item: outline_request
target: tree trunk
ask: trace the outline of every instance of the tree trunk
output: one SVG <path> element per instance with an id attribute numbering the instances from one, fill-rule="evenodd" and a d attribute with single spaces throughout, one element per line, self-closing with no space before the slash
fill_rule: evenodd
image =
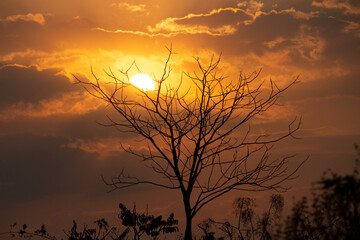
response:
<path id="1" fill-rule="evenodd" d="M 186 224 L 185 235 L 184 240 L 192 240 L 192 218 L 190 214 L 186 213 Z"/>
<path id="2" fill-rule="evenodd" d="M 192 240 L 192 218 L 191 214 L 190 199 L 187 195 L 186 193 L 184 197 L 183 195 L 184 205 L 185 212 L 186 218 L 186 226 L 184 240 Z"/>

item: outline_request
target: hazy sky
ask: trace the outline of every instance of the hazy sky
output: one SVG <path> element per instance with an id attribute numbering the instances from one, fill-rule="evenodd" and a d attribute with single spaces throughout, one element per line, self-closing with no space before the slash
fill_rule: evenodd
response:
<path id="1" fill-rule="evenodd" d="M 179 72 L 192 70 L 193 57 L 199 57 L 205 62 L 212 56 L 222 54 L 221 69 L 231 78 L 236 77 L 240 71 L 247 73 L 262 69 L 259 79 L 273 79 L 282 87 L 299 75 L 301 82 L 292 87 L 280 101 L 282 106 L 277 106 L 252 124 L 269 133 L 286 129 L 288 123 L 296 116 L 302 116 L 301 130 L 296 134 L 302 139 L 285 141 L 274 150 L 279 154 L 298 154 L 294 165 L 310 154 L 310 159 L 299 172 L 300 177 L 287 185 L 294 186 L 287 196 L 300 196 L 328 167 L 340 172 L 350 172 L 354 164 L 355 152 L 352 144 L 360 142 L 360 3 L 356 0 L 251 0 L 247 1 L 221 0 L 178 1 L 170 0 L 125 1 L 115 0 L 0 0 L 0 231 L 15 221 L 37 224 L 45 223 L 56 230 L 71 226 L 72 219 L 91 221 L 100 216 L 116 217 L 118 202 L 131 206 L 135 200 L 139 209 L 144 209 L 148 202 L 151 213 L 167 215 L 174 210 L 179 218 L 183 218 L 178 193 L 165 191 L 144 186 L 106 194 L 109 189 L 102 183 L 100 175 L 115 176 L 123 166 L 129 171 L 146 176 L 151 173 L 132 157 L 122 152 L 118 143 L 138 144 L 134 136 L 122 134 L 112 129 L 99 126 L 96 122 L 105 121 L 110 108 L 87 94 L 82 87 L 73 84 L 72 74 L 83 78 L 91 79 L 91 65 L 98 76 L 104 76 L 103 69 L 125 69 L 135 60 L 143 72 L 159 75 L 168 52 L 165 47 L 172 45 L 175 53 L 171 63 L 174 82 Z M 223 218 L 232 218 L 231 202 L 237 194 L 226 196 L 217 206 L 222 206 L 222 211 L 215 210 L 215 205 L 209 206 L 196 221 L 206 217 Z"/>

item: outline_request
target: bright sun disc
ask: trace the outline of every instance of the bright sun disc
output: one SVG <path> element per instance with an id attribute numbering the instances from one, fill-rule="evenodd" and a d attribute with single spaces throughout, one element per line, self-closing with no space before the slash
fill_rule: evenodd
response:
<path id="1" fill-rule="evenodd" d="M 132 84 L 139 88 L 145 90 L 143 91 L 150 90 L 154 90 L 155 88 L 155 84 L 154 82 L 149 75 L 145 74 L 137 74 L 132 77 L 131 76 L 130 83 Z"/>

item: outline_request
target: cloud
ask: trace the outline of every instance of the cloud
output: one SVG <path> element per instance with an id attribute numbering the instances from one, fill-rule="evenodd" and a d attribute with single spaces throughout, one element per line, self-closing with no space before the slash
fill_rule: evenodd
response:
<path id="1" fill-rule="evenodd" d="M 118 33 L 139 35 L 141 36 L 156 37 L 160 36 L 167 37 L 173 37 L 177 35 L 189 35 L 202 34 L 210 36 L 228 36 L 235 35 L 241 25 L 251 25 L 260 17 L 270 15 L 288 15 L 295 19 L 299 19 L 308 20 L 318 15 L 318 12 L 304 12 L 296 10 L 292 8 L 279 11 L 275 10 L 272 10 L 268 12 L 264 12 L 260 10 L 262 5 L 257 2 L 251 1 L 248 3 L 241 3 L 240 6 L 246 6 L 250 4 L 251 9 L 235 8 L 230 7 L 213 9 L 206 13 L 190 13 L 182 17 L 169 17 L 152 26 L 151 25 L 147 26 L 148 32 L 142 31 L 126 30 L 120 29 L 114 30 L 110 30 L 99 27 L 93 29 L 100 31 L 111 33 Z"/>
<path id="2" fill-rule="evenodd" d="M 0 199 L 1 202 L 8 201 L 25 202 L 37 199 L 41 199 L 47 196 L 56 198 L 67 194 L 79 194 L 94 195 L 103 194 L 109 190 L 101 180 L 102 173 L 105 177 L 117 176 L 124 167 L 134 175 L 146 178 L 154 175 L 138 158 L 126 153 L 120 152 L 114 152 L 110 157 L 100 158 L 97 153 L 84 151 L 82 149 L 67 147 L 69 140 L 67 136 L 42 136 L 23 133 L 22 134 L 0 135 L 0 151 L 2 155 L 0 166 L 3 172 L 0 176 L 0 189 L 4 197 Z"/>
<path id="3" fill-rule="evenodd" d="M 312 6 L 318 7 L 322 8 L 335 9 L 343 10 L 345 14 L 356 14 L 354 15 L 360 14 L 360 5 L 358 1 L 356 4 L 356 1 L 344 0 L 338 1 L 340 0 L 322 0 L 318 1 L 312 1 Z"/>
<path id="4" fill-rule="evenodd" d="M 196 14 L 190 13 L 183 17 L 170 17 L 163 20 L 154 27 L 148 26 L 149 32 L 154 33 L 162 32 L 164 31 L 169 33 L 184 34 L 205 34 L 213 36 L 225 36 L 234 34 L 236 31 L 236 26 L 238 21 L 235 17 L 231 18 L 229 24 L 222 24 L 222 22 L 216 26 L 209 26 L 208 24 L 212 22 L 210 18 L 222 14 L 227 15 L 241 12 L 240 13 L 249 19 L 251 18 L 251 15 L 247 13 L 242 9 L 238 8 L 217 8 L 219 9 L 214 9 L 207 13 Z M 203 20 L 203 24 L 196 24 L 195 20 L 196 21 L 202 18 L 207 18 Z M 219 18 L 220 22 L 224 19 Z M 239 16 L 236 17 L 239 19 Z"/>
<path id="5" fill-rule="evenodd" d="M 155 190 L 148 186 L 129 189 L 125 191 L 118 191 L 110 194 L 106 194 L 111 188 L 105 185 L 101 178 L 101 174 L 107 178 L 118 175 L 124 167 L 132 174 L 146 178 L 154 177 L 151 171 L 142 162 L 130 155 L 121 153 L 105 159 L 99 159 L 96 153 L 88 153 L 78 149 L 67 148 L 68 138 L 56 136 L 36 136 L 29 134 L 13 134 L 4 136 L 0 134 L 0 148 L 1 156 L 0 167 L 3 172 L 0 176 L 1 206 L 7 206 L 1 211 L 3 216 L 0 220 L 1 230 L 5 231 L 9 225 L 16 221 L 28 223 L 33 227 L 43 224 L 52 229 L 53 234 L 61 233 L 63 228 L 69 225 L 74 218 L 79 224 L 92 222 L 96 219 L 105 217 L 109 222 L 118 221 L 117 216 L 118 210 L 117 206 L 120 201 L 130 207 L 136 199 L 136 204 L 143 208 L 149 204 L 152 210 L 160 202 L 168 205 L 167 197 L 172 194 L 161 192 L 155 188 L 158 197 L 148 198 Z M 177 200 L 175 195 L 171 198 Z M 109 215 L 108 210 L 112 210 Z"/>
<path id="6" fill-rule="evenodd" d="M 297 10 L 293 9 L 295 8 L 291 8 L 289 9 L 283 10 L 283 12 L 286 12 L 293 15 L 295 19 L 301 19 L 308 20 L 312 18 L 318 17 L 319 16 L 319 12 L 317 11 L 305 12 Z"/>
<path id="7" fill-rule="evenodd" d="M 22 133 L 24 134 L 16 134 L 0 136 L 0 150 L 2 154 L 0 165 L 3 172 L 0 177 L 0 189 L 3 195 L 0 201 L 9 203 L 13 201 L 18 202 L 26 202 L 47 197 L 54 197 L 54 201 L 57 197 L 69 194 L 81 194 L 99 196 L 105 193 L 108 189 L 101 180 L 101 174 L 108 177 L 118 174 L 123 167 L 131 168 L 134 174 L 140 171 L 146 176 L 148 171 L 145 166 L 139 166 L 143 164 L 132 156 L 123 153 L 113 154 L 111 158 L 106 158 L 100 159 L 96 153 L 90 153 L 77 149 L 65 147 L 68 143 L 68 138 L 60 136 L 40 136 Z"/>
<path id="8" fill-rule="evenodd" d="M 293 8 L 288 8 L 290 9 L 276 10 L 272 10 L 267 12 L 259 11 L 255 12 L 253 15 L 253 21 L 248 22 L 246 23 L 250 24 L 257 19 L 256 18 L 260 17 L 264 15 L 289 15 L 293 17 L 295 19 L 304 20 L 308 20 L 312 18 L 317 17 L 319 14 L 319 12 L 317 11 L 304 12 Z"/>
<path id="9" fill-rule="evenodd" d="M 359 50 L 358 44 L 356 40 L 358 35 L 359 27 L 354 16 L 347 16 L 347 21 L 335 18 L 329 18 L 328 11 L 314 11 L 314 7 L 309 6 L 307 10 L 301 9 L 288 8 L 282 10 L 260 11 L 254 14 L 254 18 L 243 24 L 239 24 L 234 35 L 222 39 L 210 38 L 202 43 L 209 45 L 216 51 L 232 55 L 247 55 L 247 60 L 253 56 L 259 59 L 260 67 L 270 67 L 276 71 L 286 65 L 288 69 L 281 69 L 284 71 L 295 70 L 299 73 L 318 70 L 330 64 L 334 67 L 342 67 L 344 63 L 347 67 L 359 62 L 356 54 Z"/>
<path id="10" fill-rule="evenodd" d="M 45 195 L 61 194 L 78 191 L 81 191 L 82 186 L 86 186 L 84 179 L 91 177 L 84 172 L 80 178 L 77 172 L 81 170 L 81 166 L 94 161 L 95 155 L 86 153 L 78 150 L 61 147 L 67 140 L 63 137 L 34 136 L 28 134 L 0 136 L 0 148 L 2 155 L 1 167 L 4 171 L 0 178 L 0 182 L 5 183 L 1 190 L 5 194 L 3 200 L 23 201 L 41 198 Z M 90 171 L 90 164 L 87 164 L 87 171 Z"/>
<path id="11" fill-rule="evenodd" d="M 245 8 L 248 11 L 255 13 L 259 11 L 263 8 L 264 4 L 264 3 L 258 1 L 252 0 L 248 1 L 239 2 L 237 5 L 239 7 Z"/>
<path id="12" fill-rule="evenodd" d="M 135 5 L 124 2 L 120 3 L 113 3 L 112 6 L 116 6 L 120 8 L 123 8 L 129 11 L 134 12 L 142 12 L 146 11 L 146 6 L 145 4 L 141 4 Z"/>
<path id="13" fill-rule="evenodd" d="M 0 119 L 6 121 L 12 120 L 16 118 L 44 118 L 52 115 L 67 114 L 74 115 L 79 114 L 83 114 L 96 109 L 104 104 L 85 93 L 84 89 L 78 85 L 75 85 L 70 82 L 70 79 L 57 69 L 38 70 L 34 65 L 29 67 L 13 64 L 15 65 L 7 65 L 0 68 Z"/>
<path id="14" fill-rule="evenodd" d="M 9 105 L 21 102 L 32 103 L 36 103 L 42 100 L 56 97 L 63 93 L 79 90 L 71 84 L 69 79 L 63 75 L 61 75 L 58 69 L 51 69 L 40 71 L 34 66 L 26 67 L 24 66 L 8 65 L 0 68 L 0 106 L 5 104 Z"/>
<path id="15" fill-rule="evenodd" d="M 311 80 L 307 79 L 294 87 L 293 89 L 289 89 L 287 98 L 291 100 L 300 100 L 307 99 L 322 98 L 334 96 L 338 95 L 341 96 L 346 96 L 356 98 L 360 98 L 360 81 L 357 80 L 360 79 L 360 73 L 353 71 L 347 71 L 343 69 L 338 69 L 335 73 L 334 69 L 325 69 L 321 71 L 318 71 L 318 76 Z"/>
<path id="16" fill-rule="evenodd" d="M 322 97 L 306 98 L 302 101 L 300 100 L 294 103 L 298 110 L 298 111 L 302 113 L 303 123 L 303 128 L 319 128 L 324 127 L 338 129 L 336 132 L 324 131 L 323 135 L 356 135 L 360 134 L 360 123 L 359 125 L 360 114 L 358 110 L 360 105 L 360 97 L 348 96 L 339 94 L 337 95 Z"/>
<path id="17" fill-rule="evenodd" d="M 110 114 L 116 117 L 109 108 L 105 107 L 97 100 L 91 97 L 87 96 L 71 99 L 71 95 L 63 98 L 70 98 L 66 101 L 61 98 L 51 101 L 46 104 L 41 102 L 37 105 L 31 104 L 18 104 L 0 109 L 0 136 L 27 133 L 42 136 L 61 136 L 70 139 L 74 139 L 70 142 L 75 142 L 79 139 L 84 142 L 96 142 L 99 137 L 106 139 L 119 137 L 123 140 L 127 141 L 135 136 L 128 133 L 121 133 L 113 128 L 107 128 L 97 123 L 109 123 L 106 116 Z M 92 152 L 100 153 L 99 151 Z"/>
<path id="18" fill-rule="evenodd" d="M 345 33 L 351 33 L 358 38 L 360 38 L 360 23 L 352 21 L 343 21 L 348 24 L 343 29 L 344 34 Z"/>
<path id="19" fill-rule="evenodd" d="M 139 143 L 138 139 L 132 140 L 127 139 L 125 144 L 124 139 L 119 137 L 109 137 L 107 138 L 97 138 L 96 140 L 92 139 L 83 139 L 79 138 L 70 142 L 65 146 L 68 148 L 79 149 L 85 152 L 98 154 L 102 159 L 111 156 L 124 152 L 120 144 L 124 144 L 124 147 L 127 148 L 129 147 L 136 148 L 136 150 L 141 149 L 143 143 Z M 135 144 L 140 145 L 140 147 L 136 147 Z"/>
<path id="20" fill-rule="evenodd" d="M 236 32 L 236 28 L 234 26 L 228 25 L 224 25 L 220 27 L 213 28 L 206 26 L 201 25 L 197 25 L 187 26 L 174 23 L 170 23 L 170 24 L 163 22 L 159 24 L 157 24 L 155 28 L 150 27 L 148 28 L 150 32 L 167 31 L 172 33 L 172 35 L 183 34 L 206 34 L 212 36 L 225 36 L 234 34 Z"/>
<path id="21" fill-rule="evenodd" d="M 44 14 L 38 13 L 35 14 L 29 13 L 25 15 L 18 14 L 20 15 L 12 15 L 8 16 L 4 19 L 0 19 L 0 22 L 10 22 L 25 21 L 39 23 L 37 24 L 43 25 L 46 23 L 45 19 L 43 15 Z"/>
<path id="22" fill-rule="evenodd" d="M 351 27 L 349 29 L 349 23 L 343 20 L 335 18 L 329 18 L 327 14 L 318 18 L 313 19 L 307 23 L 313 29 L 313 33 L 310 32 L 310 34 L 316 35 L 324 39 L 325 45 L 323 52 L 323 62 L 318 63 L 322 65 L 332 64 L 333 67 L 338 66 L 343 66 L 349 69 L 351 67 L 357 68 L 360 62 L 360 60 L 357 56 L 360 54 L 360 50 L 358 42 L 358 38 L 356 36 L 356 25 L 350 24 Z M 351 32 L 353 34 L 348 34 Z"/>
<path id="23" fill-rule="evenodd" d="M 92 29 L 95 30 L 107 33 L 115 33 L 130 34 L 142 36 L 153 37 L 161 36 L 166 37 L 171 37 L 176 35 L 179 33 L 166 33 L 168 34 L 162 33 L 150 33 L 141 31 L 125 30 L 118 29 L 116 30 L 109 30 L 102 28 L 99 27 L 97 28 Z"/>
<path id="24" fill-rule="evenodd" d="M 40 101 L 36 103 L 22 102 L 18 102 L 6 107 L 0 108 L 0 119 L 9 121 L 18 118 L 43 118 L 48 117 L 52 115 L 73 115 L 84 114 L 90 111 L 93 111 L 103 105 L 102 102 L 96 101 L 93 97 L 89 96 L 86 93 L 74 92 L 69 94 L 64 94 L 55 98 L 45 99 Z"/>
<path id="25" fill-rule="evenodd" d="M 294 58 L 294 57 L 302 59 L 308 62 L 316 61 L 321 59 L 325 46 L 325 40 L 320 37 L 308 33 L 311 32 L 311 28 L 305 25 L 301 25 L 299 32 L 294 38 L 290 39 L 285 39 L 281 37 L 275 39 L 275 40 L 263 43 L 270 49 L 276 51 L 281 51 Z"/>
<path id="26" fill-rule="evenodd" d="M 69 76 L 59 67 L 63 67 L 67 64 L 61 62 L 68 58 L 60 55 L 60 53 L 42 53 L 30 51 L 23 52 L 17 52 L 7 57 L 9 61 L 18 62 L 24 57 L 29 59 L 24 61 L 46 61 L 41 64 L 41 68 L 37 66 L 27 66 L 19 64 L 8 64 L 0 67 L 0 130 L 1 134 L 20 132 L 28 132 L 46 134 L 74 135 L 76 137 L 83 137 L 85 131 L 87 136 L 101 134 L 101 131 L 92 132 L 96 127 L 96 121 L 102 121 L 99 115 L 105 116 L 106 112 L 96 115 L 86 115 L 97 110 L 97 109 L 104 104 L 85 92 L 82 86 L 73 84 Z M 80 78 L 80 63 L 76 61 L 74 69 L 78 70 L 77 74 Z M 48 68 L 52 63 L 53 57 L 56 62 L 56 67 Z M 84 115 L 89 118 L 78 120 L 75 124 L 73 121 Z M 85 66 L 90 69 L 90 62 Z M 74 72 L 71 68 L 69 72 Z"/>
<path id="27" fill-rule="evenodd" d="M 121 33 L 138 35 L 152 37 L 162 36 L 165 37 L 171 37 L 182 34 L 188 34 L 192 35 L 199 34 L 203 34 L 211 36 L 224 36 L 233 35 L 236 31 L 236 25 L 237 23 L 236 18 L 231 18 L 235 21 L 230 21 L 229 24 L 221 24 L 221 22 L 216 26 L 209 26 L 209 17 L 213 17 L 220 14 L 236 13 L 241 12 L 244 17 L 248 19 L 253 18 L 250 14 L 239 8 L 221 8 L 217 9 L 214 9 L 207 13 L 197 14 L 190 13 L 182 17 L 170 17 L 163 20 L 158 23 L 153 27 L 149 25 L 147 28 L 148 32 L 141 31 L 125 30 L 120 29 L 116 30 L 109 30 L 99 27 L 93 29 L 97 30 L 110 33 Z M 207 18 L 203 22 L 203 24 L 197 24 L 193 22 L 197 21 L 203 18 Z"/>
<path id="28" fill-rule="evenodd" d="M 50 27 L 46 28 L 42 25 L 39 24 L 32 21 L 14 21 L 12 22 L 0 22 L 0 55 L 7 54 L 17 51 L 25 51 L 28 49 L 32 50 L 39 49 L 44 49 L 48 50 L 54 46 L 54 40 L 58 34 L 59 30 L 58 28 L 55 32 L 55 29 Z"/>
<path id="29" fill-rule="evenodd" d="M 130 34 L 142 36 L 153 37 L 173 37 L 182 34 L 192 34 L 190 35 L 199 34 L 204 34 L 212 36 L 224 36 L 233 34 L 236 30 L 235 28 L 229 25 L 222 26 L 217 28 L 210 28 L 206 26 L 189 26 L 187 27 L 175 24 L 165 26 L 166 29 L 159 30 L 159 28 L 155 29 L 151 27 L 148 28 L 151 33 L 142 31 L 124 30 L 119 29 L 115 30 L 109 30 L 102 28 L 93 28 L 96 30 L 108 33 L 115 33 Z M 165 33 L 163 32 L 157 32 L 164 30 L 169 31 Z"/>
<path id="30" fill-rule="evenodd" d="M 120 138 L 99 138 L 101 139 L 93 140 L 77 139 L 67 144 L 66 147 L 76 149 L 80 149 L 83 151 L 91 153 L 96 153 L 101 154 L 107 156 L 115 152 L 121 152 L 123 151 L 120 146 L 119 143 L 121 143 Z"/>

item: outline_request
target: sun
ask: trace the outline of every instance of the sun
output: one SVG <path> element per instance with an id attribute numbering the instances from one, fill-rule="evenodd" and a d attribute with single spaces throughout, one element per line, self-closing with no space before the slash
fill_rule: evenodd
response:
<path id="1" fill-rule="evenodd" d="M 132 76 L 130 80 L 130 83 L 139 88 L 145 91 L 150 90 L 154 90 L 155 88 L 155 84 L 154 82 L 149 75 L 145 74 L 137 74 L 133 76 Z"/>

